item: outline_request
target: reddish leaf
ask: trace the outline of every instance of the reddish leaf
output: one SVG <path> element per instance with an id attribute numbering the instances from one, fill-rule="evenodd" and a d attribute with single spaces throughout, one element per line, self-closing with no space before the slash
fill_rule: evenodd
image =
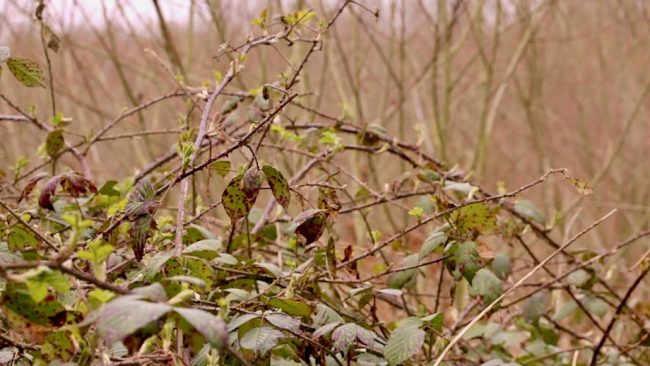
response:
<path id="1" fill-rule="evenodd" d="M 48 174 L 44 172 L 41 172 L 31 177 L 28 181 L 26 185 L 23 189 L 21 193 L 20 197 L 18 201 L 19 203 L 23 200 L 28 199 L 29 196 L 35 187 L 38 182 L 48 176 Z"/>
<path id="2" fill-rule="evenodd" d="M 51 197 L 55 192 L 58 185 L 61 180 L 61 176 L 54 176 L 47 181 L 44 187 L 41 192 L 39 199 L 39 206 L 44 209 L 48 209 L 53 210 L 54 208 L 51 201 Z"/>
<path id="3" fill-rule="evenodd" d="M 69 172 L 50 178 L 46 183 L 39 198 L 39 205 L 41 208 L 53 210 L 53 207 L 51 197 L 55 193 L 57 186 L 61 186 L 64 191 L 74 197 L 79 197 L 87 194 L 91 192 L 96 193 L 97 189 L 93 183 L 77 173 L 73 172 Z"/>

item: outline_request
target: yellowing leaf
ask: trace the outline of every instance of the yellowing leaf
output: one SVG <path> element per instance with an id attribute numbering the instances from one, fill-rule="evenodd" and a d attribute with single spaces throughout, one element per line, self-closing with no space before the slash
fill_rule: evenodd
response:
<path id="1" fill-rule="evenodd" d="M 44 75 L 39 65 L 34 61 L 29 59 L 23 58 L 9 57 L 6 62 L 9 70 L 16 78 L 19 81 L 24 85 L 28 87 L 38 87 L 36 86 L 44 87 Z"/>

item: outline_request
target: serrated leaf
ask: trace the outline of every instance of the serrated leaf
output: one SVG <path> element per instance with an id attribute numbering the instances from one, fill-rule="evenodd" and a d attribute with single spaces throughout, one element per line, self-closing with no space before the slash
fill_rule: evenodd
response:
<path id="1" fill-rule="evenodd" d="M 335 322 L 344 323 L 344 319 L 334 310 L 326 305 L 318 303 L 316 306 L 317 313 L 313 318 L 314 325 L 319 326 Z"/>
<path id="2" fill-rule="evenodd" d="M 190 308 L 181 308 L 175 307 L 173 310 L 180 315 L 198 331 L 208 342 L 216 347 L 222 347 L 227 343 L 228 339 L 226 326 L 222 319 L 210 313 L 203 310 Z"/>
<path id="3" fill-rule="evenodd" d="M 270 326 L 261 326 L 253 329 L 247 332 L 240 340 L 240 346 L 243 348 L 253 350 L 258 354 L 263 355 L 276 346 L 279 339 L 283 338 L 284 334 L 280 331 Z"/>
<path id="4" fill-rule="evenodd" d="M 292 317 L 283 313 L 264 313 L 264 319 L 271 324 L 280 329 L 291 330 L 289 331 L 297 332 L 300 330 L 301 324 L 300 320 Z"/>
<path id="5" fill-rule="evenodd" d="M 264 174 L 275 198 L 278 202 L 285 210 L 288 209 L 291 199 L 289 186 L 287 181 L 279 171 L 270 165 L 265 165 L 261 168 Z"/>
<path id="6" fill-rule="evenodd" d="M 123 296 L 108 303 L 103 306 L 96 322 L 98 335 L 108 344 L 112 344 L 122 339 L 172 310 L 171 305 L 160 303 L 155 303 L 134 299 L 128 296 Z"/>
<path id="7" fill-rule="evenodd" d="M 47 154 L 52 158 L 56 156 L 56 154 L 65 146 L 64 137 L 62 131 L 57 129 L 52 131 L 48 133 L 45 144 Z"/>
<path id="8" fill-rule="evenodd" d="M 380 357 L 370 353 L 361 353 L 356 359 L 356 361 L 359 366 L 384 366 L 388 365 L 388 362 L 384 359 Z"/>
<path id="9" fill-rule="evenodd" d="M 337 321 L 338 322 L 329 323 L 322 326 L 315 330 L 312 336 L 313 339 L 317 339 L 327 334 L 333 330 L 340 325 L 341 325 L 341 323 Z"/>
<path id="10" fill-rule="evenodd" d="M 531 201 L 525 200 L 518 200 L 514 206 L 515 211 L 526 218 L 537 223 L 541 225 L 545 225 L 546 221 L 543 214 L 541 212 Z"/>
<path id="11" fill-rule="evenodd" d="M 308 304 L 292 299 L 273 298 L 268 301 L 268 305 L 277 308 L 290 315 L 299 316 L 309 316 L 312 312 L 312 308 Z"/>
<path id="12" fill-rule="evenodd" d="M 421 246 L 419 253 L 419 259 L 422 260 L 434 251 L 441 245 L 447 241 L 447 235 L 443 232 L 436 231 L 431 234 L 426 239 Z"/>
<path id="13" fill-rule="evenodd" d="M 159 202 L 156 201 L 156 193 L 154 188 L 149 179 L 145 178 L 136 184 L 132 192 L 128 195 L 125 212 L 129 220 L 133 221 L 138 217 L 144 215 L 153 215 L 159 206 Z"/>
<path id="14" fill-rule="evenodd" d="M 197 257 L 206 259 L 210 260 L 216 258 L 219 254 L 222 249 L 222 244 L 221 240 L 215 239 L 206 239 L 194 243 L 188 246 L 181 252 L 185 255 Z"/>
<path id="15" fill-rule="evenodd" d="M 425 334 L 424 330 L 420 329 L 423 323 L 421 319 L 416 317 L 412 317 L 406 319 L 391 333 L 384 350 L 384 356 L 390 365 L 398 365 L 411 358 L 420 348 L 424 342 Z"/>
<path id="16" fill-rule="evenodd" d="M 152 216 L 146 215 L 141 215 L 136 218 L 130 228 L 129 233 L 131 237 L 131 245 L 137 262 L 143 260 L 147 238 L 151 236 L 151 232 L 157 228 L 155 220 Z"/>
<path id="17" fill-rule="evenodd" d="M 346 351 L 355 341 L 357 337 L 357 325 L 353 323 L 349 323 L 343 325 L 339 327 L 333 332 L 332 337 L 334 342 L 334 346 L 337 350 L 342 351 Z"/>
<path id="18" fill-rule="evenodd" d="M 10 71 L 16 78 L 19 82 L 28 87 L 38 87 L 36 86 L 44 87 L 44 74 L 37 62 L 25 58 L 9 57 L 6 61 L 7 66 Z"/>
<path id="19" fill-rule="evenodd" d="M 499 278 L 488 269 L 482 268 L 477 272 L 472 281 L 471 293 L 474 295 L 478 295 L 482 297 L 483 301 L 487 304 L 491 303 L 499 297 L 503 291 L 502 282 Z"/>

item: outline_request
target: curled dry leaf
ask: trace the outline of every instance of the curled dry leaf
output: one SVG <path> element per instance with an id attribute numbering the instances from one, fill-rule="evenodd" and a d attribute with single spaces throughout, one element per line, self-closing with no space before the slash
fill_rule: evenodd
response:
<path id="1" fill-rule="evenodd" d="M 60 186 L 62 190 L 73 197 L 80 197 L 88 194 L 89 193 L 97 193 L 97 187 L 89 180 L 75 172 L 68 172 L 53 177 L 48 180 L 43 188 L 39 197 L 39 205 L 41 208 L 53 210 L 52 197 L 55 193 L 58 186 Z"/>

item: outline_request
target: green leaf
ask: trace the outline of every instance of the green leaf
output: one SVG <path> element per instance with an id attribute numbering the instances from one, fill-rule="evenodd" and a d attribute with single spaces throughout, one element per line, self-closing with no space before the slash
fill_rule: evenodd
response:
<path id="1" fill-rule="evenodd" d="M 533 323 L 537 323 L 539 318 L 545 311 L 548 305 L 548 298 L 546 292 L 537 292 L 527 299 L 523 307 L 523 316 L 528 322 Z"/>
<path id="2" fill-rule="evenodd" d="M 425 332 L 421 328 L 423 324 L 422 319 L 415 317 L 410 317 L 401 322 L 397 328 L 391 333 L 384 350 L 384 356 L 390 365 L 398 365 L 411 358 L 419 350 L 423 343 L 425 338 Z"/>
<path id="3" fill-rule="evenodd" d="M 499 278 L 488 269 L 482 268 L 477 272 L 472 281 L 471 293 L 474 295 L 478 295 L 482 297 L 483 301 L 487 304 L 491 303 L 499 297 L 503 291 L 502 282 Z"/>
<path id="4" fill-rule="evenodd" d="M 253 350 L 258 354 L 263 355 L 276 346 L 279 339 L 283 338 L 284 334 L 280 331 L 270 326 L 263 326 L 261 327 L 254 328 L 246 333 L 240 340 L 240 346 L 243 348 Z"/>
<path id="5" fill-rule="evenodd" d="M 405 285 L 414 283 L 418 273 L 418 269 L 416 268 L 406 270 L 397 272 L 395 272 L 390 274 L 387 280 L 388 287 L 395 289 L 402 289 Z M 398 268 L 407 267 L 413 266 L 418 264 L 419 258 L 418 254 L 413 254 L 404 258 L 400 263 Z"/>
<path id="6" fill-rule="evenodd" d="M 220 348 L 227 344 L 228 338 L 226 326 L 222 319 L 210 313 L 199 309 L 185 308 L 174 308 L 174 311 L 180 315 L 197 330 L 200 334 L 204 336 L 206 340 L 216 347 Z"/>
<path id="7" fill-rule="evenodd" d="M 442 331 L 443 326 L 444 324 L 444 320 L 445 314 L 442 312 L 437 312 L 421 319 L 423 320 L 421 321 L 429 323 L 429 326 L 438 332 Z"/>
<path id="8" fill-rule="evenodd" d="M 496 274 L 500 279 L 505 280 L 511 272 L 510 258 L 507 254 L 503 253 L 498 253 L 493 260 L 490 267 L 491 267 L 492 272 Z"/>
<path id="9" fill-rule="evenodd" d="M 580 270 L 575 271 L 570 274 L 569 275 L 567 279 L 570 284 L 577 287 L 583 287 L 584 285 L 588 283 L 591 278 L 592 277 L 590 273 L 583 269 L 578 269 Z"/>
<path id="10" fill-rule="evenodd" d="M 30 295 L 16 285 L 8 284 L 3 293 L 0 302 L 3 306 L 30 322 L 43 326 L 50 327 L 63 325 L 67 319 L 66 310 L 61 303 L 56 300 L 55 296 L 47 296 L 41 303 L 36 303 Z"/>
<path id="11" fill-rule="evenodd" d="M 162 303 L 153 303 L 135 299 L 131 296 L 123 296 L 108 303 L 103 306 L 96 322 L 98 335 L 109 345 L 120 340 L 164 315 L 172 309 L 170 305 Z"/>
<path id="12" fill-rule="evenodd" d="M 553 316 L 553 320 L 558 321 L 559 321 L 573 314 L 578 308 L 578 304 L 573 300 L 571 300 L 559 307 Z"/>
<path id="13" fill-rule="evenodd" d="M 247 216 L 254 204 L 257 195 L 255 192 L 252 196 L 248 196 L 244 191 L 242 187 L 242 183 L 244 176 L 241 174 L 233 178 L 224 191 L 222 195 L 222 203 L 227 214 L 233 222 L 243 217 Z"/>
<path id="14" fill-rule="evenodd" d="M 215 239 L 206 239 L 194 243 L 188 246 L 181 252 L 185 255 L 197 257 L 206 259 L 210 260 L 216 258 L 219 254 L 222 248 L 222 244 L 221 240 Z"/>
<path id="15" fill-rule="evenodd" d="M 541 225 L 545 225 L 546 221 L 543 214 L 540 211 L 531 201 L 525 200 L 518 200 L 514 206 L 515 211 L 526 218 L 537 223 Z"/>
<path id="16" fill-rule="evenodd" d="M 27 284 L 29 294 L 36 303 L 39 303 L 44 300 L 48 293 L 49 284 L 45 282 L 38 280 L 30 280 Z"/>
<path id="17" fill-rule="evenodd" d="M 447 235 L 443 232 L 438 231 L 434 231 L 422 244 L 419 252 L 419 259 L 422 260 L 430 254 L 434 252 L 440 245 L 444 244 L 447 240 Z"/>
<path id="18" fill-rule="evenodd" d="M 496 214 L 495 214 L 494 210 L 489 209 L 487 205 L 483 203 L 475 203 L 463 207 L 453 212 L 451 216 L 457 229 L 462 233 L 469 233 L 485 235 L 491 233 L 497 226 Z"/>
<path id="19" fill-rule="evenodd" d="M 134 221 L 129 231 L 131 239 L 131 244 L 135 257 L 138 262 L 142 260 L 144 255 L 147 238 L 151 236 L 151 232 L 157 228 L 155 220 L 151 215 L 139 215 Z"/>
<path id="20" fill-rule="evenodd" d="M 317 339 L 321 337 L 322 336 L 327 334 L 333 330 L 341 324 L 340 322 L 332 322 L 334 323 L 329 323 L 322 326 L 318 328 L 314 331 L 312 335 L 312 339 Z"/>
<path id="21" fill-rule="evenodd" d="M 334 346 L 337 350 L 342 351 L 346 351 L 353 344 L 357 337 L 357 325 L 353 323 L 349 323 L 343 325 L 339 327 L 333 332 L 332 337 L 334 342 Z"/>
<path id="22" fill-rule="evenodd" d="M 290 194 L 290 189 L 287 181 L 277 169 L 270 165 L 265 165 L 261 168 L 264 174 L 275 198 L 282 207 L 287 210 L 289 206 L 291 197 Z"/>
<path id="23" fill-rule="evenodd" d="M 356 361 L 359 366 L 384 366 L 388 365 L 388 362 L 384 359 L 380 357 L 370 353 L 361 353 L 356 359 Z"/>
<path id="24" fill-rule="evenodd" d="M 140 216 L 145 215 L 153 215 L 158 208 L 159 204 L 156 199 L 156 191 L 149 179 L 144 178 L 137 183 L 132 192 L 128 195 L 125 212 L 129 220 L 133 221 Z"/>
<path id="25" fill-rule="evenodd" d="M 581 301 L 589 311 L 589 312 L 594 314 L 602 319 L 606 315 L 607 311 L 607 305 L 604 301 L 599 298 L 590 296 L 585 299 Z"/>
<path id="26" fill-rule="evenodd" d="M 64 138 L 62 131 L 57 129 L 52 131 L 48 133 L 46 140 L 46 151 L 49 156 L 53 158 L 63 148 L 65 143 Z"/>
<path id="27" fill-rule="evenodd" d="M 19 82 L 28 87 L 38 87 L 36 86 L 44 87 L 44 74 L 37 62 L 25 58 L 9 57 L 6 61 L 8 69 L 16 78 Z"/>
<path id="28" fill-rule="evenodd" d="M 333 309 L 323 304 L 318 303 L 316 306 L 317 313 L 313 318 L 314 326 L 320 326 L 331 323 L 335 322 L 344 323 L 344 319 Z"/>
<path id="29" fill-rule="evenodd" d="M 31 231 L 26 228 L 21 224 L 15 225 L 9 233 L 7 240 L 8 247 L 10 251 L 14 252 L 18 252 L 24 250 L 28 246 L 32 248 L 36 248 L 38 246 L 38 242 L 35 236 Z"/>
<path id="30" fill-rule="evenodd" d="M 309 316 L 312 312 L 312 308 L 308 304 L 292 299 L 273 298 L 268 301 L 268 305 L 277 308 L 290 315 L 299 316 Z"/>
<path id="31" fill-rule="evenodd" d="M 230 172 L 231 166 L 231 162 L 226 160 L 219 160 L 221 161 L 216 161 L 210 165 L 210 169 L 215 172 L 222 177 L 224 177 Z"/>
<path id="32" fill-rule="evenodd" d="M 457 248 L 454 255 L 454 259 L 457 271 L 458 270 L 470 283 L 479 269 L 481 269 L 480 258 L 477 249 L 476 243 L 472 241 L 466 241 Z"/>

